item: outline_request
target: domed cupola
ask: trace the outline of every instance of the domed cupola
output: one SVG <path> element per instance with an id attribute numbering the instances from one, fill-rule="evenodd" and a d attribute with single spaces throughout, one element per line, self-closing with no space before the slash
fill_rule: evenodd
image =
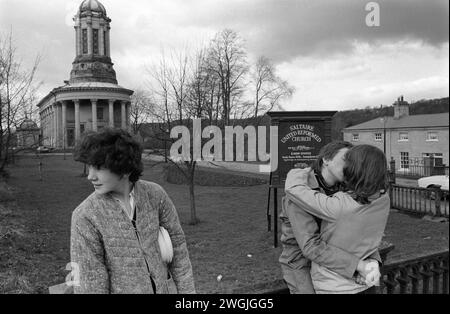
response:
<path id="1" fill-rule="evenodd" d="M 106 16 L 106 10 L 104 6 L 98 1 L 96 0 L 84 0 L 81 4 L 79 8 L 79 12 L 80 14 L 85 13 L 91 13 L 97 15 L 102 15 Z"/>
<path id="2" fill-rule="evenodd" d="M 22 130 L 33 130 L 38 128 L 37 124 L 33 121 L 31 119 L 27 119 L 27 118 L 20 124 L 19 129 Z"/>

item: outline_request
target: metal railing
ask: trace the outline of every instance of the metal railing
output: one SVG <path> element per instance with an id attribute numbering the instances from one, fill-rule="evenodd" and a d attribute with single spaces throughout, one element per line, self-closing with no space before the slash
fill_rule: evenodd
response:
<path id="1" fill-rule="evenodd" d="M 446 251 L 421 257 L 389 264 L 382 267 L 382 278 L 379 286 L 376 292 L 380 294 L 449 294 L 449 250 Z"/>
<path id="2" fill-rule="evenodd" d="M 392 184 L 390 190 L 391 208 L 415 214 L 431 215 L 438 217 L 449 217 L 449 191 L 445 191 L 438 188 L 423 188 L 403 186 Z"/>
<path id="3" fill-rule="evenodd" d="M 403 168 L 397 169 L 395 170 L 395 174 L 400 177 L 420 178 L 423 177 L 438 175 L 449 175 L 449 166 L 436 166 L 414 165 L 409 165 L 408 168 Z"/>
<path id="4" fill-rule="evenodd" d="M 375 288 L 374 294 L 449 294 L 449 250 L 444 251 L 397 262 L 387 263 L 381 267 L 381 273 L 380 286 Z M 289 294 L 289 290 L 283 281 L 278 288 L 267 291 L 259 291 L 263 294 Z"/>

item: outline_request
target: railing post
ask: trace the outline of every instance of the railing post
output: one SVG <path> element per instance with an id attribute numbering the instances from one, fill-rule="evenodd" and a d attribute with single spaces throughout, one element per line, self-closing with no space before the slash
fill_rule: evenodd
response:
<path id="1" fill-rule="evenodd" d="M 396 272 L 392 271 L 387 274 L 387 280 L 384 281 L 385 285 L 387 289 L 387 294 L 394 294 L 395 288 L 397 285 L 397 283 L 395 279 L 395 273 Z"/>
<path id="2" fill-rule="evenodd" d="M 405 268 L 404 268 L 400 270 L 400 275 L 397 279 L 400 285 L 400 289 L 399 293 L 402 294 L 406 294 L 407 288 L 409 281 L 410 281 L 407 272 L 408 274 L 408 270 Z"/>
<path id="3" fill-rule="evenodd" d="M 396 184 L 396 179 L 395 160 L 392 156 L 390 162 L 390 184 Z"/>
<path id="4" fill-rule="evenodd" d="M 443 271 L 440 266 L 441 262 L 442 261 L 438 260 L 432 263 L 433 267 L 432 271 L 433 273 L 433 294 L 438 294 L 439 292 L 439 282 L 440 278 L 443 273 Z"/>
<path id="5" fill-rule="evenodd" d="M 393 188 L 394 190 L 393 184 L 389 184 L 389 192 L 390 204 L 390 208 L 393 208 L 394 201 L 393 198 Z"/>
<path id="6" fill-rule="evenodd" d="M 411 293 L 414 294 L 418 294 L 418 285 L 420 278 L 418 274 L 419 270 L 419 266 L 418 265 L 414 265 L 411 267 L 412 273 L 408 276 L 411 278 L 412 286 Z"/>
<path id="7" fill-rule="evenodd" d="M 443 263 L 442 270 L 443 268 L 443 294 L 448 294 L 449 290 L 448 288 L 449 272 L 449 259 L 447 254 L 447 257 L 444 258 Z"/>
<path id="8" fill-rule="evenodd" d="M 432 275 L 432 274 L 429 269 L 429 267 L 425 262 L 423 265 L 423 270 L 421 271 L 420 272 L 423 278 L 423 294 L 428 294 L 429 292 L 429 282 Z"/>
<path id="9" fill-rule="evenodd" d="M 441 187 L 436 187 L 434 188 L 433 188 L 435 195 L 435 216 L 440 216 L 442 215 L 441 210 L 441 202 L 442 192 L 440 188 Z"/>

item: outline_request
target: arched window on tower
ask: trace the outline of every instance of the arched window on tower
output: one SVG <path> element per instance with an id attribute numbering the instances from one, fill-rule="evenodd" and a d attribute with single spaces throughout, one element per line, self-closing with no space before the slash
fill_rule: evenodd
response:
<path id="1" fill-rule="evenodd" d="M 87 33 L 87 29 L 82 29 L 82 52 L 83 54 L 87 54 L 88 52 L 88 46 Z"/>
<path id="2" fill-rule="evenodd" d="M 98 43 L 99 38 L 98 33 L 99 30 L 97 29 L 93 29 L 93 53 L 95 54 L 99 54 L 99 47 Z"/>

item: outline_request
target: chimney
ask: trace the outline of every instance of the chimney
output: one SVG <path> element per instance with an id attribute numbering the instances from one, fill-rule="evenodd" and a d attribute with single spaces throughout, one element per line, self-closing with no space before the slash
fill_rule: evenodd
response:
<path id="1" fill-rule="evenodd" d="M 399 97 L 398 97 L 397 101 L 393 104 L 394 108 L 394 119 L 396 120 L 401 118 L 405 116 L 409 116 L 409 106 L 408 102 L 404 101 L 403 95 Z"/>

